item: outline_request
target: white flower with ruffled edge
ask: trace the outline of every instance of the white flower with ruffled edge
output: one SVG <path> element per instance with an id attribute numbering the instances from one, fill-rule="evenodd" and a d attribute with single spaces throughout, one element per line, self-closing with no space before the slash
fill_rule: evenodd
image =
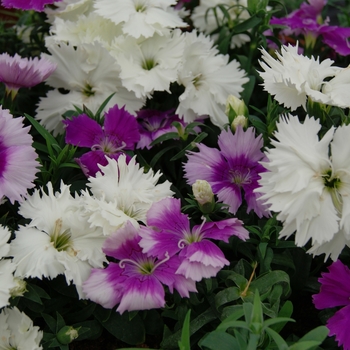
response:
<path id="1" fill-rule="evenodd" d="M 31 221 L 28 225 L 19 227 L 14 240 L 11 243 L 10 254 L 17 265 L 15 276 L 23 277 L 54 278 L 58 275 L 64 274 L 69 285 L 72 281 L 76 287 L 80 298 L 84 297 L 81 288 L 82 283 L 89 275 L 91 267 L 102 267 L 106 257 L 102 252 L 102 245 L 104 241 L 101 231 L 91 228 L 86 219 L 79 214 L 79 200 L 71 196 L 69 186 L 61 183 L 60 192 L 54 192 L 52 184 L 47 183 L 48 195 L 43 189 L 35 191 L 21 206 L 19 210 L 20 214 Z"/>
<path id="2" fill-rule="evenodd" d="M 297 246 L 304 246 L 310 239 L 312 246 L 309 252 L 315 255 L 325 253 L 327 259 L 330 254 L 332 259 L 336 260 L 344 246 L 350 244 L 350 148 L 346 146 L 350 138 L 350 126 L 341 126 L 336 129 L 332 128 L 319 140 L 318 133 L 321 128 L 319 120 L 307 117 L 302 125 L 297 117 L 290 115 L 281 118 L 277 125 L 278 130 L 274 135 L 276 139 L 270 143 L 275 147 L 267 150 L 266 155 L 269 161 L 260 163 L 269 171 L 261 173 L 260 187 L 254 191 L 262 193 L 261 199 L 268 205 L 270 210 L 278 213 L 277 219 L 283 222 L 283 227 L 279 237 L 290 237 L 295 231 L 295 242 Z"/>
<path id="3" fill-rule="evenodd" d="M 32 321 L 25 313 L 20 311 L 16 306 L 12 308 L 4 308 L 0 314 L 0 349 L 15 349 L 38 350 L 42 349 L 40 343 L 43 337 L 43 333 L 38 326 L 34 326 Z"/>
<path id="4" fill-rule="evenodd" d="M 143 168 L 137 163 L 134 156 L 127 164 L 125 155 L 122 155 L 116 160 L 107 157 L 108 163 L 106 166 L 99 165 L 101 171 L 97 173 L 95 177 L 89 177 L 89 183 L 87 184 L 90 188 L 92 195 L 85 191 L 81 198 L 83 215 L 86 217 L 92 227 L 99 228 L 103 230 L 104 235 L 109 235 L 117 229 L 124 226 L 127 221 L 130 221 L 134 227 L 139 227 L 138 221 L 145 222 L 147 211 L 153 203 L 170 196 L 174 194 L 170 189 L 171 184 L 168 180 L 158 184 L 159 179 L 163 175 L 158 171 L 155 175 L 151 169 L 146 174 Z"/>

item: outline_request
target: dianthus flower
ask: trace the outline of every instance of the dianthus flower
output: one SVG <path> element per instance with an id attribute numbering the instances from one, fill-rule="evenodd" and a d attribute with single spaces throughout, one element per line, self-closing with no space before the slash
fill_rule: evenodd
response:
<path id="1" fill-rule="evenodd" d="M 96 121 L 83 114 L 70 120 L 63 121 L 66 128 L 66 143 L 81 147 L 86 147 L 91 148 L 91 151 L 87 152 L 77 160 L 86 176 L 94 176 L 100 170 L 97 164 L 107 165 L 107 160 L 105 156 L 116 159 L 122 154 L 124 150 L 133 150 L 140 138 L 140 134 L 138 130 L 138 125 L 135 117 L 126 111 L 124 107 L 120 108 L 116 105 L 105 112 L 103 127 Z"/>
<path id="2" fill-rule="evenodd" d="M 298 53 L 298 46 L 293 46 L 290 45 L 281 47 L 281 53 L 276 51 L 277 60 L 262 49 L 262 57 L 264 61 L 259 62 L 264 71 L 259 73 L 264 80 L 263 86 L 266 91 L 273 95 L 275 99 L 286 107 L 294 110 L 301 106 L 306 110 L 306 103 L 308 99 L 323 104 L 346 108 L 350 105 L 349 100 L 345 92 L 350 88 L 350 69 L 333 66 L 334 61 L 327 59 L 321 62 L 313 57 L 309 58 Z"/>
<path id="3" fill-rule="evenodd" d="M 143 310 L 164 307 L 165 303 L 165 293 L 163 285 L 167 285 L 171 293 L 175 288 L 182 297 L 189 297 L 189 292 L 196 292 L 195 281 L 175 273 L 180 264 L 180 259 L 176 256 L 169 256 L 166 252 L 163 261 L 157 258 L 143 253 L 139 244 L 140 240 L 137 229 L 128 221 L 125 226 L 118 230 L 105 241 L 103 248 L 105 254 L 119 261 L 120 262 L 110 262 L 106 269 L 93 269 L 90 276 L 85 282 L 83 288 L 88 298 L 98 303 L 107 308 L 111 308 L 118 304 L 117 311 L 121 313 L 125 311 Z"/>
<path id="4" fill-rule="evenodd" d="M 177 122 L 184 126 L 187 124 L 174 113 L 174 110 L 163 111 L 157 110 L 143 109 L 145 110 L 140 110 L 137 114 L 137 121 L 139 125 L 140 136 L 140 140 L 137 145 L 137 148 L 143 149 L 144 148 L 150 149 L 151 148 L 150 144 L 156 139 L 162 135 L 171 132 L 178 132 L 175 126 L 172 125 L 173 122 Z"/>
<path id="5" fill-rule="evenodd" d="M 129 221 L 137 228 L 140 222 L 146 222 L 146 214 L 152 203 L 168 196 L 172 196 L 173 192 L 170 189 L 171 184 L 168 180 L 161 183 L 157 183 L 162 175 L 159 170 L 156 174 L 150 169 L 146 174 L 143 169 L 136 161 L 134 156 L 128 163 L 125 154 L 121 154 L 117 160 L 111 158 L 107 158 L 108 164 L 105 166 L 99 165 L 100 171 L 96 173 L 96 177 L 89 177 L 88 185 L 91 191 L 83 191 L 81 199 L 81 207 L 91 227 L 101 228 L 104 235 L 109 235 Z"/>
<path id="6" fill-rule="evenodd" d="M 32 321 L 25 313 L 20 311 L 17 307 L 5 308 L 1 310 L 0 317 L 0 349 L 15 349 L 38 350 L 42 349 L 40 343 L 43 337 L 43 333 L 38 326 L 34 326 Z"/>
<path id="7" fill-rule="evenodd" d="M 320 121 L 307 116 L 302 124 L 296 116 L 286 115 L 281 117 L 274 135 L 275 139 L 271 141 L 272 148 L 266 151 L 267 161 L 261 163 L 268 171 L 260 174 L 259 187 L 256 191 L 264 195 L 260 198 L 268 205 L 270 210 L 279 213 L 277 219 L 283 222 L 283 227 L 279 237 L 289 237 L 295 232 L 295 241 L 297 246 L 304 246 L 310 239 L 312 246 L 309 252 L 315 255 L 326 253 L 326 258 L 330 255 L 332 259 L 336 260 L 345 245 L 349 245 L 350 221 L 350 156 L 348 144 L 350 137 L 350 125 L 339 126 L 336 130 L 332 127 L 320 140 L 318 136 L 321 126 Z"/>
<path id="8" fill-rule="evenodd" d="M 44 57 L 40 58 L 37 57 L 33 58 L 21 58 L 17 53 L 13 57 L 6 53 L 2 53 L 0 56 L 0 81 L 5 84 L 7 92 L 12 94 L 13 98 L 15 96 L 19 88 L 24 87 L 32 87 L 46 80 L 56 69 L 56 65 L 48 60 Z"/>
<path id="9" fill-rule="evenodd" d="M 218 143 L 220 149 L 211 148 L 201 143 L 197 144 L 200 152 L 188 152 L 188 162 L 184 165 L 185 177 L 190 186 L 198 180 L 206 180 L 211 186 L 213 191 L 218 197 L 219 201 L 229 205 L 228 209 L 231 213 L 235 214 L 242 203 L 242 191 L 247 205 L 247 212 L 254 210 L 256 214 L 260 217 L 269 215 L 267 208 L 264 204 L 256 199 L 260 196 L 253 192 L 259 185 L 260 174 L 267 170 L 258 162 L 265 158 L 264 154 L 261 150 L 263 143 L 261 136 L 255 137 L 254 128 L 249 128 L 245 132 L 240 125 L 234 134 L 230 131 L 223 130 L 219 136 Z"/>
<path id="10" fill-rule="evenodd" d="M 15 118 L 10 114 L 8 110 L 3 110 L 0 105 L 0 200 L 5 196 L 13 203 L 16 201 L 20 202 L 23 200 L 22 196 L 26 196 L 27 190 L 34 187 L 33 183 L 39 164 L 36 160 L 37 155 L 32 145 L 33 140 L 29 132 L 30 127 L 24 127 L 23 121 L 24 117 L 19 117 Z"/>
<path id="11" fill-rule="evenodd" d="M 350 54 L 350 46 L 348 40 L 350 33 L 350 28 L 346 27 L 332 26 L 328 24 L 329 20 L 327 18 L 324 23 L 321 14 L 324 7 L 327 2 L 326 0 L 309 0 L 309 3 L 305 2 L 301 4 L 300 8 L 294 11 L 284 18 L 280 18 L 272 17 L 269 24 L 286 26 L 287 28 L 281 30 L 282 38 L 284 34 L 288 35 L 292 34 L 297 35 L 303 34 L 305 39 L 306 46 L 313 47 L 317 38 L 322 36 L 322 41 L 330 47 L 334 49 L 338 54 L 346 56 Z"/>
<path id="12" fill-rule="evenodd" d="M 16 265 L 9 259 L 2 259 L 7 256 L 11 246 L 7 243 L 10 239 L 11 233 L 6 227 L 0 226 L 0 309 L 5 306 L 9 305 L 9 299 L 11 295 L 11 289 L 15 287 L 16 285 L 14 278 L 13 273 L 16 267 Z"/>
<path id="13" fill-rule="evenodd" d="M 181 274 L 195 281 L 199 281 L 203 278 L 214 277 L 225 265 L 229 265 L 229 261 L 225 257 L 222 251 L 209 239 L 228 241 L 231 236 L 236 236 L 243 240 L 248 239 L 248 232 L 242 225 L 241 221 L 235 218 L 228 219 L 217 222 L 204 222 L 200 225 L 196 225 L 191 230 L 189 217 L 181 212 L 181 204 L 179 199 L 171 198 L 166 198 L 153 204 L 147 213 L 147 226 L 140 226 L 140 235 L 142 238 L 139 244 L 143 248 L 143 252 L 149 255 L 156 256 L 163 260 L 165 256 L 166 251 L 171 257 L 178 253 L 181 262 L 176 271 L 177 274 Z"/>
<path id="14" fill-rule="evenodd" d="M 334 315 L 327 320 L 327 326 L 330 331 L 329 336 L 334 336 L 339 346 L 343 346 L 344 350 L 350 350 L 350 334 L 348 330 L 348 326 L 350 321 L 350 286 L 349 282 L 350 278 L 350 271 L 348 267 L 343 264 L 340 260 L 338 260 L 328 267 L 329 272 L 322 273 L 322 277 L 318 280 L 321 284 L 320 293 L 313 295 L 313 301 L 317 309 L 321 309 L 332 308 L 342 306 Z"/>
<path id="15" fill-rule="evenodd" d="M 85 217 L 80 215 L 78 198 L 74 198 L 70 193 L 69 186 L 61 183 L 60 192 L 54 192 L 52 184 L 48 183 L 48 195 L 42 189 L 34 191 L 20 207 L 19 212 L 22 216 L 31 220 L 26 226 L 20 225 L 10 245 L 10 255 L 17 266 L 15 276 L 27 278 L 31 277 L 40 279 L 44 277 L 52 279 L 61 274 L 65 275 L 67 284 L 74 283 L 80 298 L 84 298 L 81 288 L 83 281 L 88 277 L 92 267 L 102 267 L 105 257 L 101 250 L 104 239 L 101 230 L 91 228 Z"/>
<path id="16" fill-rule="evenodd" d="M 44 10 L 45 5 L 49 4 L 53 4 L 55 2 L 59 2 L 63 0 L 2 0 L 2 5 L 7 8 L 15 8 L 23 10 L 34 10 L 40 12 Z"/>

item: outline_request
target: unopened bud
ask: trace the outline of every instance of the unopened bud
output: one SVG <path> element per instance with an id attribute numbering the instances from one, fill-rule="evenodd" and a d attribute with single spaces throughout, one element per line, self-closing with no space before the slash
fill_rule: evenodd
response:
<path id="1" fill-rule="evenodd" d="M 23 279 L 16 277 L 14 277 L 14 280 L 13 280 L 16 285 L 12 288 L 10 290 L 10 294 L 12 298 L 22 296 L 27 291 L 26 287 L 26 283 Z"/>
<path id="2" fill-rule="evenodd" d="M 60 343 L 65 345 L 70 343 L 74 340 L 78 338 L 79 335 L 78 330 L 81 328 L 76 329 L 71 326 L 65 326 L 60 329 L 60 331 L 56 334 L 57 339 Z"/>
<path id="3" fill-rule="evenodd" d="M 229 95 L 226 101 L 226 108 L 225 113 L 228 117 L 229 119 L 229 123 L 232 124 L 233 120 L 238 116 L 243 116 L 248 117 L 249 113 L 248 109 L 243 100 L 240 99 L 233 95 Z"/>
<path id="4" fill-rule="evenodd" d="M 196 181 L 192 186 L 192 190 L 195 198 L 199 204 L 203 205 L 207 203 L 211 203 L 214 197 L 211 186 L 210 185 L 206 180 L 196 180 Z"/>
<path id="5" fill-rule="evenodd" d="M 239 125 L 242 126 L 243 129 L 247 127 L 248 125 L 248 119 L 243 115 L 239 115 L 235 117 L 231 124 L 231 128 L 233 131 L 237 131 L 236 130 Z"/>

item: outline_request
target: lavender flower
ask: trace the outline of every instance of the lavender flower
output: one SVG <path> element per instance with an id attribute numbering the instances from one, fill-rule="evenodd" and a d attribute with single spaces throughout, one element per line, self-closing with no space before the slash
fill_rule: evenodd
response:
<path id="1" fill-rule="evenodd" d="M 313 295 L 313 301 L 317 309 L 334 308 L 332 307 L 345 306 L 337 311 L 327 322 L 327 326 L 330 331 L 329 336 L 335 336 L 339 346 L 343 346 L 344 350 L 350 349 L 350 334 L 348 330 L 348 326 L 350 321 L 350 269 L 338 260 L 328 267 L 329 273 L 322 273 L 322 276 L 319 280 L 321 287 L 319 294 Z"/>
<path id="2" fill-rule="evenodd" d="M 130 222 L 127 222 L 125 226 L 117 231 L 105 241 L 103 249 L 105 254 L 118 260 L 118 263 L 110 262 L 106 269 L 93 269 L 91 275 L 85 282 L 83 288 L 88 298 L 98 303 L 107 308 L 111 308 L 120 303 L 117 309 L 121 314 L 125 311 L 144 310 L 163 307 L 165 304 L 165 293 L 163 285 L 168 286 L 171 293 L 176 288 L 182 297 L 189 297 L 189 291 L 196 292 L 195 282 L 175 273 L 180 263 L 178 256 L 170 256 L 166 253 L 163 260 L 144 254 L 139 244 L 140 239 L 138 232 Z"/>
<path id="3" fill-rule="evenodd" d="M 254 210 L 256 214 L 260 217 L 269 215 L 267 208 L 262 202 L 257 200 L 261 196 L 253 191 L 258 187 L 259 173 L 267 171 L 259 162 L 265 158 L 264 154 L 261 150 L 263 143 L 261 136 L 255 137 L 253 128 L 248 128 L 246 132 L 243 131 L 242 127 L 238 126 L 234 135 L 229 131 L 222 131 L 219 136 L 218 143 L 220 150 L 208 147 L 203 144 L 198 144 L 199 152 L 188 152 L 188 161 L 184 166 L 186 180 L 191 186 L 197 179 L 206 180 L 211 186 L 214 194 L 218 196 L 219 201 L 229 205 L 229 212 L 235 214 L 242 203 L 242 190 L 244 194 L 248 207 L 247 212 Z"/>
<path id="4" fill-rule="evenodd" d="M 25 10 L 34 10 L 40 12 L 44 10 L 44 6 L 48 4 L 52 4 L 55 2 L 59 2 L 63 0 L 2 0 L 2 5 L 7 8 L 15 8 Z"/>
<path id="5" fill-rule="evenodd" d="M 28 189 L 34 187 L 33 181 L 39 164 L 36 160 L 37 156 L 32 145 L 32 138 L 29 132 L 30 127 L 24 127 L 23 123 L 24 117 L 13 118 L 8 110 L 3 110 L 0 105 L 0 202 L 4 195 L 13 203 L 17 200 L 21 202 L 26 194 Z"/>
<path id="6" fill-rule="evenodd" d="M 214 277 L 225 265 L 229 265 L 229 261 L 225 257 L 222 251 L 212 242 L 208 239 L 222 240 L 228 243 L 229 237 L 234 235 L 243 240 L 248 239 L 248 232 L 242 226 L 242 222 L 235 218 L 228 219 L 217 222 L 204 222 L 200 225 L 196 225 L 191 230 L 189 219 L 187 215 L 181 213 L 181 205 L 179 199 L 171 198 L 166 198 L 152 204 L 147 214 L 147 223 L 148 227 L 140 227 L 140 235 L 142 238 L 139 244 L 143 248 L 143 252 L 153 256 L 157 256 L 161 259 L 165 257 L 165 252 L 172 256 L 178 253 L 181 260 L 181 265 L 177 268 L 176 273 L 199 282 L 202 278 Z"/>
<path id="7" fill-rule="evenodd" d="M 56 64 L 54 64 L 45 58 L 21 58 L 17 53 L 12 57 L 7 53 L 2 53 L 0 56 L 0 81 L 5 84 L 7 92 L 11 92 L 14 98 L 19 88 L 24 87 L 32 87 L 42 82 L 52 74 L 56 68 Z"/>
<path id="8" fill-rule="evenodd" d="M 124 107 L 120 109 L 116 104 L 114 107 L 110 108 L 105 115 L 103 127 L 94 120 L 83 114 L 70 120 L 63 121 L 66 127 L 66 143 L 82 147 L 88 147 L 92 149 L 76 160 L 84 172 L 88 176 L 95 176 L 96 172 L 100 171 L 98 164 L 105 166 L 108 162 L 106 156 L 117 160 L 120 155 L 124 153 L 124 150 L 132 150 L 137 142 L 140 138 L 138 127 L 135 117 L 128 113 Z"/>

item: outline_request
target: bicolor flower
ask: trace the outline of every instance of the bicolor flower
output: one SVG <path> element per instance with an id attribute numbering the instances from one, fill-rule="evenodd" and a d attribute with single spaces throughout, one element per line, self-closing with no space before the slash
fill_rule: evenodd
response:
<path id="1" fill-rule="evenodd" d="M 283 222 L 283 228 L 279 237 L 289 237 L 295 232 L 295 241 L 298 246 L 303 246 L 311 239 L 312 246 L 309 252 L 315 255 L 326 253 L 326 258 L 330 255 L 332 259 L 336 260 L 345 245 L 350 244 L 350 149 L 347 145 L 350 139 L 350 125 L 342 125 L 336 129 L 332 128 L 319 140 L 318 133 L 321 128 L 320 121 L 307 116 L 302 124 L 296 116 L 286 115 L 281 117 L 274 135 L 275 139 L 271 141 L 272 148 L 266 151 L 267 161 L 261 163 L 268 171 L 261 174 L 260 186 L 256 191 L 262 194 L 261 200 L 267 204 L 270 210 L 279 213 L 277 219 Z"/>
<path id="2" fill-rule="evenodd" d="M 5 84 L 7 93 L 11 93 L 13 98 L 16 94 L 20 87 L 32 87 L 46 80 L 56 69 L 56 65 L 44 57 L 40 58 L 37 57 L 33 58 L 21 58 L 17 53 L 13 57 L 6 53 L 2 53 L 0 56 L 0 81 Z"/>
<path id="3" fill-rule="evenodd" d="M 145 310 L 156 308 L 164 307 L 165 303 L 165 296 L 164 285 L 168 287 L 171 293 L 175 288 L 182 297 L 189 297 L 189 292 L 196 292 L 195 281 L 175 273 L 180 263 L 178 256 L 170 256 L 166 252 L 163 260 L 143 253 L 139 244 L 140 240 L 137 229 L 128 221 L 125 226 L 106 239 L 103 249 L 105 254 L 117 260 L 117 262 L 110 262 L 106 269 L 93 269 L 90 276 L 85 282 L 83 287 L 87 297 L 107 308 L 111 308 L 118 304 L 117 311 L 122 314 L 124 311 Z"/>
<path id="4" fill-rule="evenodd" d="M 96 121 L 83 114 L 70 120 L 63 121 L 66 129 L 66 142 L 75 146 L 91 148 L 91 151 L 87 152 L 77 160 L 86 176 L 94 176 L 100 170 L 98 164 L 105 166 L 108 163 L 106 157 L 117 159 L 124 150 L 133 150 L 140 138 L 140 134 L 138 130 L 138 125 L 135 117 L 126 111 L 124 107 L 120 108 L 116 105 L 105 112 L 103 127 Z"/>
<path id="5" fill-rule="evenodd" d="M 153 204 L 147 213 L 147 226 L 140 227 L 140 235 L 142 238 L 139 244 L 143 248 L 143 252 L 149 255 L 164 259 L 166 251 L 171 257 L 178 253 L 181 263 L 177 269 L 176 273 L 199 282 L 202 278 L 214 277 L 225 265 L 229 265 L 229 261 L 225 257 L 223 253 L 211 239 L 220 240 L 227 242 L 232 235 L 244 240 L 248 238 L 248 232 L 242 225 L 241 221 L 235 218 L 228 219 L 217 222 L 204 222 L 200 225 L 196 225 L 191 230 L 189 217 L 181 212 L 181 204 L 179 199 L 171 198 L 166 198 Z"/>
<path id="6" fill-rule="evenodd" d="M 26 195 L 28 190 L 35 186 L 33 182 L 36 174 L 38 170 L 39 164 L 36 160 L 37 155 L 32 145 L 32 137 L 29 133 L 30 127 L 24 127 L 24 117 L 19 117 L 15 118 L 10 114 L 8 110 L 3 110 L 0 105 L 0 200 L 5 196 L 13 203 L 16 201 L 21 202 Z"/>
<path id="7" fill-rule="evenodd" d="M 318 280 L 321 284 L 320 293 L 313 295 L 313 302 L 317 309 L 324 309 L 338 307 L 342 307 L 331 317 L 327 321 L 327 326 L 330 331 L 329 336 L 334 336 L 339 346 L 343 346 L 344 350 L 350 350 L 350 335 L 348 330 L 348 326 L 350 321 L 350 269 L 339 260 L 328 267 L 328 272 L 322 273 L 322 277 Z"/>
<path id="8" fill-rule="evenodd" d="M 259 185 L 260 174 L 267 170 L 259 162 L 265 158 L 264 154 L 261 150 L 263 143 L 261 136 L 255 137 L 254 128 L 248 128 L 246 132 L 239 126 L 234 134 L 230 131 L 223 130 L 219 136 L 218 143 L 220 149 L 212 148 L 200 143 L 197 146 L 200 152 L 188 152 L 188 162 L 184 165 L 185 177 L 191 186 L 197 179 L 206 180 L 211 186 L 213 191 L 218 197 L 219 201 L 228 205 L 231 213 L 235 214 L 243 201 L 242 196 L 244 192 L 244 197 L 247 204 L 247 212 L 254 210 L 256 214 L 260 217 L 269 215 L 267 208 L 263 203 L 257 200 L 260 197 L 254 191 Z"/>

